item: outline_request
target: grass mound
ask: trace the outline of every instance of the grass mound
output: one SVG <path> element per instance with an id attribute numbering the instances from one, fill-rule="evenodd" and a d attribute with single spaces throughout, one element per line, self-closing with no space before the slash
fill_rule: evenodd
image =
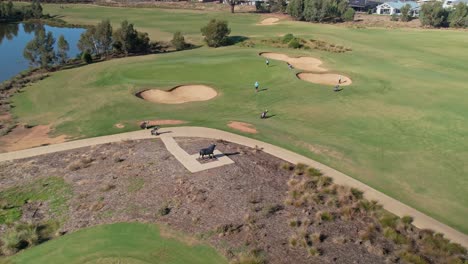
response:
<path id="1" fill-rule="evenodd" d="M 179 237 L 177 239 L 162 237 L 159 228 L 155 225 L 151 225 L 136 223 L 118 223 L 116 224 L 98 226 L 81 230 L 48 242 L 34 248 L 25 251 L 9 259 L 12 263 L 33 263 L 37 264 L 48 263 L 56 263 L 81 264 L 85 263 L 89 264 L 116 263 L 140 264 L 147 263 L 172 264 L 193 263 L 213 264 L 228 263 L 225 259 L 216 253 L 214 249 L 204 245 L 190 245 L 186 243 Z"/>

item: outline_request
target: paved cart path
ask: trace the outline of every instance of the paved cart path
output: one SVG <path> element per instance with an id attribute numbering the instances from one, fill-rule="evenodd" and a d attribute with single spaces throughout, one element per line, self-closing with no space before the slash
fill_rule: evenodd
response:
<path id="1" fill-rule="evenodd" d="M 362 190 L 366 198 L 370 200 L 375 200 L 382 204 L 385 209 L 401 217 L 407 215 L 414 217 L 413 224 L 417 227 L 422 229 L 427 228 L 444 234 L 447 238 L 468 248 L 468 236 L 394 199 L 342 173 L 316 161 L 290 151 L 264 142 L 239 135 L 219 130 L 200 127 L 172 127 L 159 130 L 164 133 L 158 137 L 200 137 L 205 138 L 220 139 L 253 148 L 258 147 L 263 148 L 263 151 L 276 157 L 295 164 L 300 162 L 319 169 L 325 174 L 333 178 L 335 183 L 352 187 Z M 93 138 L 79 140 L 7 153 L 0 154 L 0 162 L 10 160 L 25 158 L 50 153 L 107 143 L 116 142 L 123 140 L 131 140 L 153 138 L 149 130 L 138 131 L 118 134 Z"/>

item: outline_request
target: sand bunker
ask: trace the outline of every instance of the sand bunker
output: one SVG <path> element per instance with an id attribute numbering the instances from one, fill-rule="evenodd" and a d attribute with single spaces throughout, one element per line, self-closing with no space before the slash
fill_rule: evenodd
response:
<path id="1" fill-rule="evenodd" d="M 271 17 L 272 18 L 267 18 L 263 20 L 259 23 L 256 25 L 272 25 L 277 24 L 277 23 L 279 20 L 279 18 Z"/>
<path id="2" fill-rule="evenodd" d="M 178 86 L 167 91 L 157 89 L 153 89 L 145 90 L 136 94 L 136 96 L 145 100 L 156 103 L 167 104 L 178 104 L 197 101 L 204 101 L 209 100 L 217 96 L 217 92 L 213 88 L 203 85 L 181 85 L 183 86 Z"/>
<path id="3" fill-rule="evenodd" d="M 318 84 L 331 85 L 335 85 L 346 86 L 351 84 L 352 82 L 350 78 L 343 75 L 328 73 L 300 73 L 296 75 L 299 79 L 310 82 Z M 341 77 L 341 83 L 339 83 L 340 75 Z"/>
<path id="4" fill-rule="evenodd" d="M 262 56 L 271 59 L 284 61 L 290 63 L 295 68 L 308 71 L 319 72 L 324 72 L 328 70 L 319 66 L 322 64 L 322 61 L 318 59 L 311 57 L 289 57 L 288 55 L 276 53 L 264 52 L 259 54 Z"/>
<path id="5" fill-rule="evenodd" d="M 40 125 L 30 128 L 25 128 L 24 125 L 20 125 L 7 134 L 7 135 L 0 137 L 0 152 L 7 152 L 19 150 L 26 149 L 43 145 L 62 143 L 66 140 L 66 136 L 62 135 L 54 138 L 49 138 L 50 126 L 46 125 Z"/>
<path id="6" fill-rule="evenodd" d="M 251 124 L 247 123 L 234 121 L 230 121 L 228 124 L 229 127 L 240 131 L 242 132 L 254 134 L 258 133 L 258 132 L 255 127 Z"/>

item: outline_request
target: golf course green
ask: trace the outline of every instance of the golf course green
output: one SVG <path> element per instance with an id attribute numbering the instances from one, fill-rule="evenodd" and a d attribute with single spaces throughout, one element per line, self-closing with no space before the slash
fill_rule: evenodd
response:
<path id="1" fill-rule="evenodd" d="M 158 226 L 138 223 L 116 223 L 118 224 L 105 225 L 88 228 L 58 238 L 17 254 L 4 262 L 19 264 L 24 263 L 47 264 L 51 263 L 86 264 L 98 264 L 113 263 L 132 264 L 155 263 L 155 258 L 159 264 L 182 264 L 186 263 L 215 264 L 227 263 L 228 262 L 211 247 L 200 244 L 194 244 L 191 240 L 172 234 L 170 238 L 163 236 Z"/>
<path id="2" fill-rule="evenodd" d="M 250 48 L 237 45 L 219 48 L 202 47 L 185 51 L 118 59 L 53 73 L 50 77 L 32 85 L 13 97 L 13 114 L 21 122 L 32 124 L 53 124 L 56 134 L 65 134 L 73 138 L 93 137 L 138 129 L 138 120 L 171 119 L 188 121 L 188 125 L 210 127 L 241 133 L 226 126 L 229 121 L 239 121 L 253 124 L 260 133 L 247 135 L 291 150 L 307 156 L 345 173 L 467 234 L 468 230 L 468 122 L 467 53 L 468 34 L 462 31 L 442 30 L 359 28 L 340 25 L 326 25 L 282 20 L 277 25 L 265 26 L 256 25 L 263 17 L 257 14 L 230 14 L 222 12 L 212 12 L 135 8 L 114 8 L 89 5 L 66 5 L 63 9 L 56 5 L 46 4 L 45 11 L 72 23 L 95 24 L 101 19 L 109 18 L 115 27 L 125 18 L 136 25 L 136 29 L 148 32 L 153 40 L 169 40 L 174 32 L 180 30 L 190 42 L 201 44 L 200 28 L 212 18 L 227 19 L 232 30 L 231 36 L 243 36 L 251 39 L 274 38 L 289 33 L 308 39 L 312 38 L 352 48 L 351 52 L 337 53 L 315 50 L 278 49 L 260 45 Z M 314 84 L 300 80 L 296 76 L 297 70 L 289 70 L 284 62 L 271 60 L 269 68 L 258 54 L 265 51 L 315 57 L 323 61 L 323 66 L 331 72 L 345 75 L 352 79 L 352 85 L 344 87 L 343 91 L 335 93 L 332 86 Z M 208 101 L 169 105 L 147 102 L 133 95 L 145 89 L 166 89 L 185 84 L 208 85 L 218 92 L 217 97 Z M 266 108 L 273 117 L 263 120 L 258 117 Z M 254 82 L 259 81 L 262 92 L 255 93 Z M 124 124 L 125 128 L 115 128 L 116 123 Z"/>

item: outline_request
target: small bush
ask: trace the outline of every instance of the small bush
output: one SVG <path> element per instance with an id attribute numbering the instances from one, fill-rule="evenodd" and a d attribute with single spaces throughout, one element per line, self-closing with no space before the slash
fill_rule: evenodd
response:
<path id="1" fill-rule="evenodd" d="M 407 251 L 400 254 L 400 256 L 405 262 L 415 264 L 427 264 L 427 262 L 421 257 L 410 252 Z"/>
<path id="2" fill-rule="evenodd" d="M 306 165 L 302 163 L 298 163 L 295 167 L 295 174 L 298 175 L 303 175 L 305 172 L 306 167 L 307 167 Z"/>
<path id="3" fill-rule="evenodd" d="M 265 264 L 266 262 L 266 260 L 264 256 L 259 252 L 254 250 L 248 253 L 246 253 L 240 254 L 240 255 L 237 260 L 234 261 L 230 263 L 232 264 Z"/>
<path id="4" fill-rule="evenodd" d="M 398 222 L 398 217 L 390 213 L 386 212 L 384 212 L 382 216 L 378 219 L 383 228 L 388 227 L 395 228 Z"/>
<path id="5" fill-rule="evenodd" d="M 309 167 L 307 170 L 307 175 L 312 177 L 315 176 L 321 176 L 324 174 L 321 171 L 315 168 Z"/>
<path id="6" fill-rule="evenodd" d="M 289 48 L 298 49 L 302 47 L 302 45 L 297 38 L 293 38 L 288 44 L 288 46 Z"/>
<path id="7" fill-rule="evenodd" d="M 413 217 L 409 216 L 403 216 L 401 219 L 401 220 L 404 224 L 408 225 L 412 224 L 413 220 Z"/>
<path id="8" fill-rule="evenodd" d="M 355 199 L 360 200 L 363 198 L 363 192 L 355 188 L 351 188 L 351 192 Z"/>
<path id="9" fill-rule="evenodd" d="M 167 205 L 163 205 L 158 211 L 158 214 L 161 216 L 163 216 L 167 215 L 171 212 L 171 208 Z"/>
<path id="10" fill-rule="evenodd" d="M 298 240 L 297 236 L 293 235 L 291 238 L 290 236 L 289 243 L 291 247 L 296 247 L 298 244 Z"/>
<path id="11" fill-rule="evenodd" d="M 399 19 L 398 15 L 394 14 L 392 15 L 391 16 L 390 20 L 393 21 L 399 21 Z"/>
<path id="12" fill-rule="evenodd" d="M 292 227 L 299 227 L 301 225 L 301 221 L 295 218 L 296 219 L 291 219 L 289 222 L 289 226 Z"/>
<path id="13" fill-rule="evenodd" d="M 334 220 L 334 216 L 329 212 L 322 212 L 320 211 L 316 213 L 316 216 L 317 220 L 322 221 L 332 221 Z"/>
<path id="14" fill-rule="evenodd" d="M 345 12 L 342 17 L 344 21 L 352 21 L 354 20 L 355 12 L 353 8 L 347 8 Z"/>
<path id="15" fill-rule="evenodd" d="M 397 244 L 406 244 L 408 241 L 406 237 L 394 229 L 390 227 L 386 227 L 384 230 L 384 236 L 389 239 L 390 239 Z"/>
<path id="16" fill-rule="evenodd" d="M 282 43 L 285 44 L 289 43 L 293 38 L 294 40 L 294 35 L 290 33 L 289 33 L 285 35 L 284 35 L 282 39 Z"/>
<path id="17" fill-rule="evenodd" d="M 88 64 L 92 63 L 93 60 L 91 54 L 89 52 L 85 52 L 83 53 L 81 58 L 84 63 Z"/>
<path id="18" fill-rule="evenodd" d="M 281 166 L 282 169 L 291 171 L 294 170 L 294 165 L 293 165 L 289 163 L 283 163 Z"/>
<path id="19" fill-rule="evenodd" d="M 187 44 L 184 37 L 180 31 L 176 31 L 178 32 L 175 32 L 171 41 L 172 44 L 176 50 L 181 51 L 179 50 L 183 50 L 186 48 Z"/>
<path id="20" fill-rule="evenodd" d="M 314 256 L 319 256 L 321 255 L 319 250 L 317 248 L 313 247 L 309 247 L 308 251 L 309 255 Z"/>

